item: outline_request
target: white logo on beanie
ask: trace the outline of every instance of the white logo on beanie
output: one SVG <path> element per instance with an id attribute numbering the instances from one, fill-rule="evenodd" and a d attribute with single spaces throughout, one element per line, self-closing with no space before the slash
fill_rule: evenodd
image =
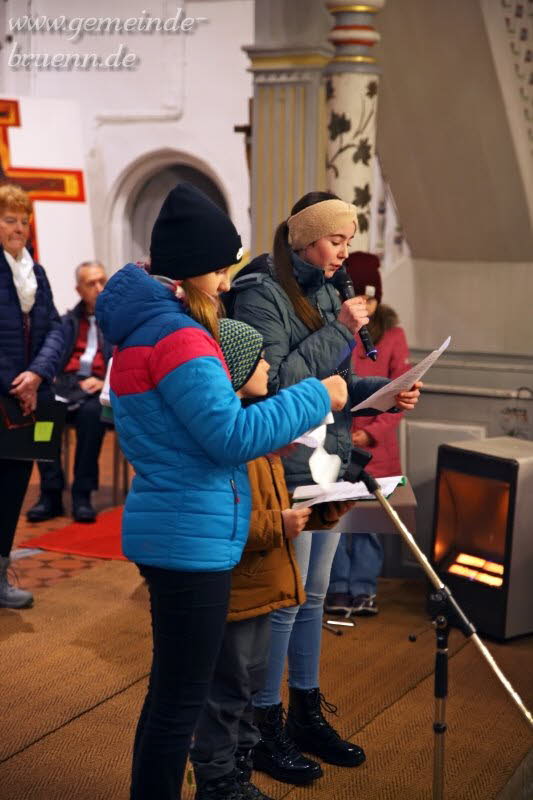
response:
<path id="1" fill-rule="evenodd" d="M 243 253 L 244 251 L 242 246 L 241 246 L 238 251 L 236 255 L 236 262 L 240 261 L 243 255 Z"/>

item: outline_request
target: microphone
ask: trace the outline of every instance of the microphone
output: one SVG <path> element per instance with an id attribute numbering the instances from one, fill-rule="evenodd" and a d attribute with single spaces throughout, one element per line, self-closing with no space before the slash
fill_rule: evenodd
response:
<path id="1" fill-rule="evenodd" d="M 333 279 L 333 283 L 340 295 L 343 301 L 350 299 L 356 296 L 352 280 L 344 269 L 337 271 Z M 371 337 L 366 326 L 362 326 L 358 332 L 366 354 L 371 360 L 376 361 L 378 352 L 372 341 Z"/>

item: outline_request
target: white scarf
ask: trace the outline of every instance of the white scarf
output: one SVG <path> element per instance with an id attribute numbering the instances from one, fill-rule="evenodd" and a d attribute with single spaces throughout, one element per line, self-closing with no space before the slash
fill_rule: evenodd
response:
<path id="1" fill-rule="evenodd" d="M 11 269 L 13 275 L 13 279 L 22 311 L 25 315 L 30 312 L 34 304 L 37 287 L 37 281 L 33 267 L 34 263 L 30 254 L 25 247 L 17 259 L 16 259 L 4 249 L 5 258 Z"/>

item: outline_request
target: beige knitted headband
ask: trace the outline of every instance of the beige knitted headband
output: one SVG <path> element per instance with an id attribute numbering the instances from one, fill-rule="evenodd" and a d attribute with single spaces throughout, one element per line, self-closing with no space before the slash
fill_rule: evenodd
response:
<path id="1" fill-rule="evenodd" d="M 289 232 L 289 243 L 294 250 L 300 250 L 321 238 L 333 234 L 343 227 L 352 223 L 356 224 L 357 211 L 356 207 L 339 199 L 330 199 L 313 204 L 290 217 L 287 221 Z"/>

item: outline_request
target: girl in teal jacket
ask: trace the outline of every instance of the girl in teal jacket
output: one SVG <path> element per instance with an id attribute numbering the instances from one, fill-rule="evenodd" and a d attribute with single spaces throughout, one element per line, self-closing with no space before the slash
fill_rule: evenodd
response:
<path id="1" fill-rule="evenodd" d="M 378 377 L 359 378 L 352 372 L 351 357 L 356 333 L 368 320 L 364 297 L 354 298 L 341 302 L 331 279 L 342 267 L 356 229 L 357 208 L 328 193 L 312 192 L 300 199 L 292 209 L 291 216 L 277 228 L 272 257 L 262 256 L 246 268 L 232 286 L 234 317 L 255 327 L 263 335 L 266 360 L 270 363 L 269 388 L 274 393 L 312 376 L 322 379 L 339 372 L 346 378 L 349 394 L 345 407 L 335 414 L 334 424 L 328 426 L 325 447 L 328 452 L 340 456 L 341 478 L 350 460 L 352 415 L 349 409 L 387 383 L 387 379 Z M 323 603 L 329 581 L 331 566 L 340 533 L 306 530 L 295 542 L 295 552 L 305 585 L 307 600 L 302 606 L 277 610 L 271 614 L 271 649 L 266 685 L 254 698 L 256 721 L 262 732 L 262 739 L 254 749 L 254 765 L 277 779 L 297 784 L 322 775 L 319 764 L 301 755 L 297 749 L 317 755 L 327 762 L 353 768 L 366 759 L 362 748 L 341 738 L 322 714 L 319 672 Z M 313 482 L 309 470 L 309 450 L 303 447 L 283 461 L 289 489 Z M 287 725 L 284 729 L 280 692 L 287 655 L 289 667 L 289 705 Z M 418 387 L 395 397 L 397 406 L 406 410 L 413 407 L 418 397 Z M 364 413 L 375 414 L 370 408 Z"/>

